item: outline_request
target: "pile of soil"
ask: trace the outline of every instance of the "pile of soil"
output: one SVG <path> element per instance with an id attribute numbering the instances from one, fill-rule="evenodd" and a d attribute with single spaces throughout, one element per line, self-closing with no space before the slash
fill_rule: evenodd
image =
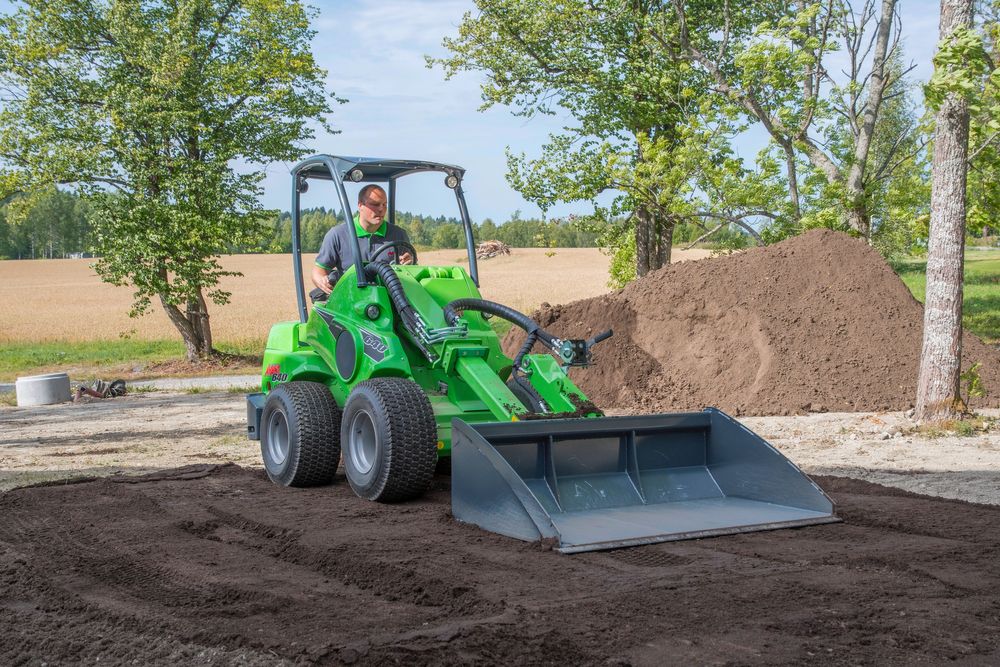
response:
<path id="1" fill-rule="evenodd" d="M 773 415 L 831 411 L 905 410 L 914 404 L 922 340 L 923 308 L 880 255 L 863 242 L 838 232 L 816 230 L 774 245 L 729 256 L 675 264 L 652 273 L 611 294 L 553 307 L 545 305 L 532 316 L 547 330 L 563 338 L 586 338 L 612 327 L 615 337 L 595 347 L 593 367 L 571 370 L 571 378 L 600 407 L 635 413 L 698 409 L 711 405 L 733 414 Z M 975 408 L 1000 405 L 1000 353 L 967 332 L 963 344 L 963 366 L 982 361 L 980 376 L 991 397 L 974 401 Z M 523 332 L 516 328 L 503 340 L 506 353 L 514 355 L 524 339 Z"/>
<path id="2" fill-rule="evenodd" d="M 279 489 L 261 472 L 230 466 L 179 469 L 142 478 L 115 478 L 9 491 L 0 497 L 0 664 L 349 664 L 758 664 L 908 664 L 960 660 L 973 665 L 1000 663 L 1000 558 L 1000 508 L 919 496 L 850 479 L 816 478 L 835 500 L 844 523 L 566 556 L 451 520 L 447 477 L 420 502 L 383 506 L 356 498 L 341 475 L 330 488 Z"/>

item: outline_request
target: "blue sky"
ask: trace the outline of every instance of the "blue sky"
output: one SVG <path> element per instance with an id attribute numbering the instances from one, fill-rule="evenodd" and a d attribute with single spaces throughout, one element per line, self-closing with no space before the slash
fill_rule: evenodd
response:
<path id="1" fill-rule="evenodd" d="M 464 185 L 472 219 L 504 221 L 518 208 L 527 217 L 541 213 L 506 184 L 505 147 L 534 156 L 549 134 L 561 128 L 559 118 L 540 117 L 529 120 L 514 117 L 507 109 L 496 107 L 480 113 L 479 76 L 468 72 L 445 82 L 441 69 L 426 69 L 423 55 L 442 55 L 441 38 L 455 34 L 464 12 L 476 9 L 470 0 L 329 0 L 310 3 L 318 9 L 314 54 L 328 73 L 328 87 L 350 102 L 336 108 L 331 120 L 339 135 L 318 134 L 310 147 L 319 152 L 432 160 L 461 165 L 468 170 Z M 939 3 L 934 0 L 900 0 L 906 57 L 918 64 L 914 74 L 920 81 L 928 79 L 937 35 Z M 436 177 L 406 187 L 401 182 L 399 209 L 432 214 L 454 214 L 455 203 Z M 288 164 L 269 165 L 264 200 L 267 207 L 287 209 L 289 199 Z M 750 159 L 767 141 L 762 131 L 750 131 L 737 146 L 744 159 Z M 332 190 L 313 189 L 303 205 L 333 204 Z M 586 211 L 586 204 L 559 207 L 549 212 L 550 217 Z"/>

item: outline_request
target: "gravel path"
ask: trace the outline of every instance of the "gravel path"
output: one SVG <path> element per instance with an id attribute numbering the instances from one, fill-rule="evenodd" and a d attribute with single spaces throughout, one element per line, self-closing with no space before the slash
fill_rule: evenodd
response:
<path id="1" fill-rule="evenodd" d="M 209 391 L 214 391 L 249 387 L 260 384 L 260 374 L 250 375 L 169 378 L 128 381 L 131 386 L 158 390 L 181 391 L 192 389 L 199 389 Z M 15 392 L 15 383 L 0 383 L 0 393 L 10 393 Z M 70 379 L 73 387 L 77 386 L 81 381 Z"/>

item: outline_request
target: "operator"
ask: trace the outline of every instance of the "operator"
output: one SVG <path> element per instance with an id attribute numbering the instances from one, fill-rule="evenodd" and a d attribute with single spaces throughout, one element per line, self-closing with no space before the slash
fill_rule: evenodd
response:
<path id="1" fill-rule="evenodd" d="M 386 221 L 387 197 L 382 187 L 371 183 L 360 190 L 358 198 L 358 211 L 352 220 L 358 237 L 363 261 L 367 261 L 382 244 L 389 242 L 400 241 L 409 243 L 408 236 L 403 229 Z M 311 274 L 312 282 L 323 294 L 314 290 L 309 294 L 315 300 L 325 299 L 333 289 L 328 275 L 334 271 L 338 277 L 346 268 L 354 264 L 353 247 L 349 225 L 345 222 L 332 227 L 324 237 Z M 410 253 L 405 251 L 397 257 L 400 264 L 411 264 L 413 259 Z M 396 258 L 395 248 L 390 248 L 382 256 L 389 262 Z"/>

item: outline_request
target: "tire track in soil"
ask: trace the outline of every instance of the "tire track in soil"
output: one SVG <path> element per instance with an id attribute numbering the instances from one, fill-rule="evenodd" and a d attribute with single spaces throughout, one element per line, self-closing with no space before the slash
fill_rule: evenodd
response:
<path id="1" fill-rule="evenodd" d="M 401 567 L 373 556 L 369 551 L 344 545 L 321 552 L 301 544 L 301 531 L 278 528 L 238 515 L 228 513 L 217 508 L 210 508 L 210 513 L 219 521 L 214 526 L 211 534 L 217 534 L 223 526 L 232 529 L 223 540 L 235 540 L 244 548 L 251 549 L 281 561 L 305 567 L 340 581 L 344 586 L 356 588 L 395 603 L 411 604 L 416 606 L 437 608 L 440 615 L 497 613 L 502 611 L 467 588 L 454 586 L 436 577 L 429 577 L 414 569 Z M 233 531 L 240 533 L 243 539 L 233 536 Z"/>
<path id="2" fill-rule="evenodd" d="M 248 620 L 258 617 L 265 624 L 269 615 L 298 608 L 303 609 L 299 621 L 309 621 L 309 609 L 291 597 L 221 584 L 213 577 L 204 581 L 192 580 L 192 561 L 186 558 L 176 567 L 170 568 L 170 554 L 149 550 L 148 545 L 157 541 L 176 543 L 169 526 L 162 526 L 155 539 L 150 540 L 148 535 L 129 544 L 112 530 L 96 529 L 72 519 L 76 509 L 69 509 L 70 520 L 64 523 L 49 517 L 35 524 L 18 523 L 5 533 L 8 538 L 32 539 L 46 545 L 45 557 L 49 569 L 62 575 L 49 576 L 49 590 L 59 591 L 65 598 L 78 600 L 89 616 L 112 619 L 112 624 L 136 624 L 138 619 L 155 619 L 149 627 L 155 633 L 166 628 L 186 639 L 197 641 L 207 633 L 189 622 L 201 618 L 218 622 L 223 619 Z M 102 495 L 155 515 L 159 506 L 140 492 L 108 483 Z M 237 645 L 246 643 L 238 624 L 224 630 L 221 641 Z M 281 634 L 248 643 L 267 650 L 285 639 Z M 152 552 L 153 558 L 167 558 L 166 565 L 149 564 L 129 550 Z M 238 554 L 219 554 L 214 560 L 240 559 Z M 220 642 L 216 633 L 208 645 Z M 178 613 L 183 615 L 183 622 L 177 622 Z M 183 532 L 183 521 L 176 529 Z M 198 551 L 187 547 L 186 552 Z"/>
<path id="3" fill-rule="evenodd" d="M 423 501 L 394 506 L 373 505 L 354 498 L 341 477 L 332 487 L 297 492 L 272 486 L 260 473 L 229 466 L 197 479 L 118 484 L 109 480 L 18 490 L 0 495 L 0 655 L 0 664 L 62 662 L 258 664 L 307 663 L 408 664 L 505 663 L 634 664 L 672 662 L 760 664 L 905 664 L 956 659 L 988 664 L 998 657 L 999 509 L 927 498 L 849 480 L 817 479 L 835 497 L 849 523 L 565 556 L 450 521 L 445 483 L 439 482 Z"/>
<path id="4" fill-rule="evenodd" d="M 0 581 L 3 591 L 0 595 L 0 627 L 4 628 L 4 641 L 0 643 L 0 663 L 13 665 L 39 663 L 33 656 L 43 655 L 48 663 L 65 664 L 102 661 L 114 664 L 175 664 L 191 661 L 220 664 L 263 665 L 282 664 L 272 652 L 260 652 L 241 645 L 239 638 L 208 635 L 208 642 L 200 643 L 198 633 L 176 633 L 161 617 L 145 617 L 133 608 L 110 608 L 99 602 L 85 599 L 62 584 L 64 577 L 47 563 L 42 567 L 26 553 L 18 553 L 7 543 L 0 543 Z"/>

